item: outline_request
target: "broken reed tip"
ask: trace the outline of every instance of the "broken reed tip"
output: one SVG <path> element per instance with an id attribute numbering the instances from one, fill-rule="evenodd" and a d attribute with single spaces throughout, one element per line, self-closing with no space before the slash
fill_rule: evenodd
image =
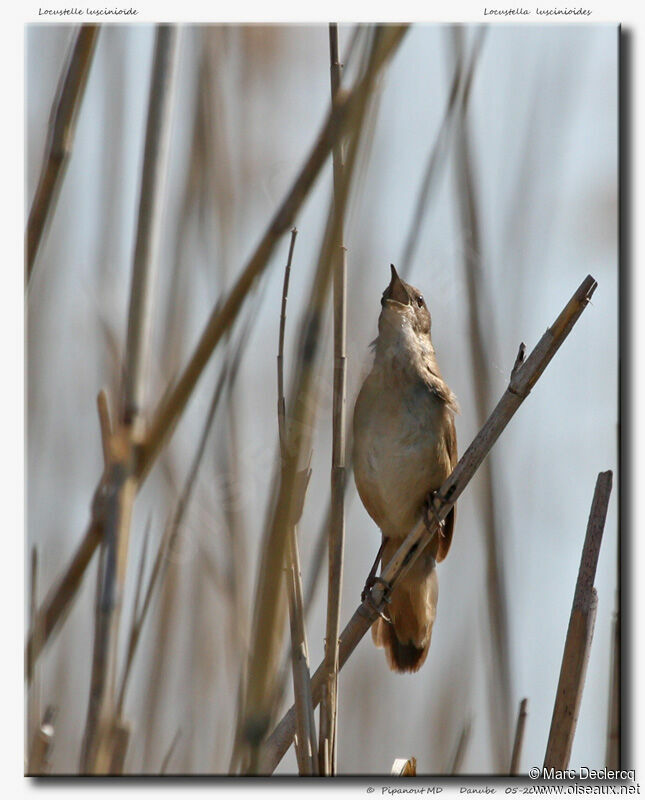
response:
<path id="1" fill-rule="evenodd" d="M 587 276 L 580 286 L 579 293 L 581 299 L 585 299 L 589 300 L 595 291 L 599 283 L 590 275 Z"/>

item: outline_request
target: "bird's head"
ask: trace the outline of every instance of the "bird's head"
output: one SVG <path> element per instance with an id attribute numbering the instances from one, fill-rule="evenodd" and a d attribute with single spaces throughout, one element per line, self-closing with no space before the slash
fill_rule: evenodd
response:
<path id="1" fill-rule="evenodd" d="M 379 336 L 388 338 L 397 336 L 402 334 L 421 339 L 430 339 L 431 317 L 423 296 L 419 290 L 401 279 L 393 265 L 391 265 L 391 281 L 383 293 L 381 301 L 382 308 L 379 320 Z"/>

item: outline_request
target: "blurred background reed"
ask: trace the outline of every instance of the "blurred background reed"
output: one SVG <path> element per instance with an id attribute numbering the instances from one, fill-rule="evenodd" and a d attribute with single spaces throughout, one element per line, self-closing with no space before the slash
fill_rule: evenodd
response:
<path id="1" fill-rule="evenodd" d="M 618 30 L 613 26 L 441 26 L 413 25 L 373 87 L 358 151 L 344 232 L 348 253 L 347 414 L 371 360 L 369 351 L 391 262 L 424 293 L 433 316 L 433 338 L 444 376 L 461 403 L 456 429 L 461 454 L 506 386 L 520 340 L 532 347 L 587 272 L 599 281 L 594 301 L 459 503 L 456 533 L 450 556 L 441 566 L 438 615 L 428 662 L 416 676 L 394 676 L 369 640 L 363 642 L 339 676 L 338 774 L 388 773 L 395 758 L 415 756 L 419 773 L 507 773 L 520 698 L 529 698 L 521 768 L 542 764 L 584 532 L 597 472 L 617 468 L 618 272 L 617 252 Z M 123 697 L 123 714 L 130 727 L 125 772 L 224 773 L 231 767 L 242 673 L 249 645 L 259 554 L 278 456 L 276 361 L 283 279 L 290 238 L 284 234 L 231 331 L 220 344 L 135 504 L 119 641 L 118 679 L 122 676 L 139 585 L 139 610 L 161 545 L 160 567 Z M 67 172 L 27 288 L 27 555 L 37 552 L 37 602 L 66 566 L 82 535 L 103 462 L 95 396 L 106 387 L 115 413 L 119 399 L 155 28 L 111 25 L 99 29 Z M 213 306 L 228 293 L 296 175 L 330 108 L 328 26 L 218 26 L 182 27 L 152 325 L 144 414 L 151 412 L 189 358 Z M 43 653 L 29 697 L 30 708 L 56 707 L 51 773 L 76 773 L 87 709 L 94 629 L 95 556 L 67 619 Z M 298 530 L 311 668 L 323 658 L 326 604 L 326 545 L 321 538 L 328 512 L 332 417 L 331 305 L 327 302 L 315 380 L 316 409 L 309 488 Z M 596 628 L 571 767 L 605 765 L 613 623 L 617 588 L 617 501 L 611 500 L 596 582 L 599 598 Z M 31 204 L 42 162 L 52 101 L 76 28 L 32 25 L 26 27 L 26 199 Z M 331 156 L 297 216 L 286 328 L 285 375 L 291 378 L 300 350 L 299 331 L 326 223 L 332 184 Z M 349 478 L 341 626 L 354 609 L 380 539 Z M 370 30 L 341 24 L 338 36 L 346 86 L 359 74 Z M 277 772 L 297 771 L 292 749 Z M 293 702 L 289 675 L 281 708 Z"/>

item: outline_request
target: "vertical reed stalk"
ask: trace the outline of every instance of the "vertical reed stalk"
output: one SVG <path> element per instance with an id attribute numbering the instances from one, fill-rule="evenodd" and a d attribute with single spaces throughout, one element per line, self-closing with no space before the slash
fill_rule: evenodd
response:
<path id="1" fill-rule="evenodd" d="M 509 771 L 509 775 L 514 775 L 519 774 L 520 765 L 523 743 L 527 714 L 528 698 L 523 698 L 520 703 L 517 720 L 513 748 Z"/>
<path id="2" fill-rule="evenodd" d="M 428 211 L 428 205 L 434 194 L 443 171 L 448 162 L 449 149 L 454 137 L 454 131 L 458 118 L 458 112 L 468 101 L 470 87 L 487 27 L 482 26 L 478 33 L 470 55 L 470 60 L 467 67 L 460 58 L 456 63 L 446 105 L 438 133 L 430 151 L 416 200 L 401 259 L 399 272 L 406 280 L 413 263 L 423 225 L 423 221 Z"/>
<path id="3" fill-rule="evenodd" d="M 471 739 L 472 731 L 472 722 L 468 718 L 464 723 L 460 732 L 449 766 L 447 770 L 447 774 L 455 775 L 460 773 L 466 752 Z"/>
<path id="4" fill-rule="evenodd" d="M 297 526 L 293 524 L 288 532 L 288 556 L 285 574 L 287 590 L 290 623 L 292 672 L 296 715 L 296 754 L 300 776 L 318 774 L 316 736 L 304 615 L 304 609 L 297 536 Z M 286 406 L 284 394 L 284 344 L 289 281 L 297 229 L 292 228 L 289 252 L 283 282 L 277 362 L 278 410 L 278 426 L 280 449 L 282 463 L 286 466 L 288 441 L 286 418 Z M 301 488 L 303 496 L 299 508 L 303 505 L 308 477 Z"/>
<path id="5" fill-rule="evenodd" d="M 467 111 L 473 75 L 472 70 L 463 70 L 467 76 L 462 92 L 459 108 L 459 120 L 455 129 L 456 163 L 456 191 L 461 230 L 468 303 L 469 337 L 472 361 L 477 421 L 480 426 L 485 420 L 491 392 L 488 346 L 485 335 L 492 327 L 492 313 L 485 314 L 486 289 L 483 270 L 483 242 L 481 234 L 480 217 L 475 183 L 476 177 Z M 501 772 L 506 768 L 510 743 L 511 719 L 511 676 L 504 574 L 497 518 L 497 502 L 491 460 L 482 465 L 482 514 L 487 560 L 487 593 L 490 631 L 493 656 L 491 663 L 490 719 L 493 738 L 496 747 L 497 769 Z M 458 60 L 464 61 L 463 32 L 461 26 L 453 26 L 454 40 Z M 476 63 L 474 54 L 470 63 Z"/>
<path id="6" fill-rule="evenodd" d="M 114 748 L 119 742 L 118 731 L 115 727 L 116 678 L 120 614 L 126 575 L 131 517 L 138 486 L 137 461 L 138 451 L 143 435 L 143 411 L 146 368 L 150 346 L 154 270 L 158 256 L 158 240 L 160 235 L 164 181 L 167 165 L 178 34 L 177 27 L 160 25 L 157 30 L 151 79 L 136 241 L 133 262 L 122 404 L 118 429 L 112 434 L 100 515 L 104 521 L 96 594 L 94 647 L 89 702 L 79 771 L 105 773 L 111 769 Z"/>
<path id="7" fill-rule="evenodd" d="M 621 516 L 619 511 L 616 563 L 617 570 L 616 575 L 615 610 L 612 623 L 611 666 L 609 681 L 609 693 L 605 763 L 606 767 L 615 771 L 620 770 L 621 760 L 621 569 L 621 538 L 620 534 L 621 526 Z M 621 504 L 621 493 L 619 488 L 618 499 L 619 509 Z"/>
<path id="8" fill-rule="evenodd" d="M 49 768 L 48 758 L 52 747 L 55 730 L 54 725 L 57 712 L 56 708 L 50 705 L 46 709 L 42 721 L 38 726 L 33 735 L 29 749 L 27 768 L 26 775 L 35 776 L 45 774 Z"/>
<path id="9" fill-rule="evenodd" d="M 181 729 L 178 729 L 175 734 L 171 743 L 166 753 L 165 754 L 160 767 L 159 774 L 162 775 L 166 774 L 170 760 L 171 759 L 181 735 Z"/>
<path id="10" fill-rule="evenodd" d="M 113 743 L 110 762 L 109 773 L 113 775 L 119 775 L 123 774 L 126 756 L 131 733 L 130 726 L 125 722 L 121 720 L 115 720 L 112 735 L 113 739 Z"/>
<path id="11" fill-rule="evenodd" d="M 81 25 L 76 35 L 61 77 L 50 115 L 46 152 L 28 219 L 25 244 L 27 259 L 26 282 L 28 286 L 44 231 L 54 208 L 72 150 L 78 114 L 81 105 L 99 30 L 99 25 Z"/>
<path id="12" fill-rule="evenodd" d="M 320 764 L 329 770 L 323 774 L 335 775 L 337 768 L 338 650 L 345 527 L 344 493 L 345 477 L 345 455 L 346 377 L 347 251 L 344 245 L 344 221 L 341 217 L 338 222 L 338 237 L 335 243 L 333 285 L 333 356 L 334 360 L 333 383 L 331 492 L 331 506 L 328 559 L 328 593 L 325 650 L 325 661 L 327 672 L 327 684 L 320 710 Z M 337 24 L 331 23 L 329 29 L 331 87 L 332 104 L 336 102 L 341 85 L 341 68 Z M 333 149 L 334 203 L 339 203 L 344 169 L 342 142 L 338 140 Z"/>
<path id="13" fill-rule="evenodd" d="M 41 699 L 40 694 L 40 682 L 38 672 L 36 671 L 31 687 L 28 687 L 27 700 L 27 717 L 26 740 L 28 743 L 31 736 L 37 731 L 40 724 L 40 703 Z M 36 619 L 37 611 L 38 583 L 38 552 L 35 546 L 31 550 L 30 577 L 29 625 L 33 628 Z"/>
<path id="14" fill-rule="evenodd" d="M 593 586 L 612 485 L 612 471 L 598 474 L 597 481 L 588 522 L 569 623 L 544 763 L 544 767 L 565 770 L 568 766 L 579 713 L 592 639 L 597 606 L 597 593 Z"/>
<path id="15" fill-rule="evenodd" d="M 612 630 L 612 657 L 610 677 L 610 692 L 608 712 L 608 721 L 605 765 L 610 770 L 620 770 L 620 657 L 620 614 L 617 610 L 614 615 Z"/>
<path id="16" fill-rule="evenodd" d="M 282 620 L 279 613 L 281 581 L 277 579 L 284 565 L 288 530 L 297 517 L 299 463 L 305 453 L 309 453 L 314 419 L 313 394 L 314 369 L 319 345 L 323 308 L 331 277 L 333 248 L 338 236 L 338 224 L 344 213 L 365 113 L 379 67 L 401 39 L 405 28 L 376 28 L 365 78 L 360 80 L 361 90 L 350 125 L 351 135 L 346 168 L 343 175 L 342 189 L 330 213 L 311 292 L 300 334 L 301 352 L 290 395 L 292 420 L 287 433 L 287 463 L 282 468 L 276 499 L 265 534 L 254 604 L 255 614 L 247 683 L 244 735 L 250 752 L 245 771 L 253 773 L 258 770 L 260 750 L 268 729 L 273 695 L 277 685 L 278 660 L 281 643 Z"/>
<path id="17" fill-rule="evenodd" d="M 288 588 L 294 697 L 296 712 L 296 728 L 297 744 L 296 751 L 300 775 L 317 775 L 320 771 L 317 753 L 314 708 L 311 687 L 311 678 L 305 625 L 300 564 L 297 541 L 297 529 L 295 524 L 289 532 L 288 550 L 289 566 L 286 572 Z"/>

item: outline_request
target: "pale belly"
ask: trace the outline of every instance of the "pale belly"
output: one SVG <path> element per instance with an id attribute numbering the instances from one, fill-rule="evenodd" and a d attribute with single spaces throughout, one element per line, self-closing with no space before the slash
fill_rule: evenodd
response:
<path id="1" fill-rule="evenodd" d="M 380 392 L 378 385 L 370 385 L 369 378 L 357 401 L 354 422 L 354 461 L 356 485 L 364 505 L 385 536 L 396 538 L 404 538 L 418 521 L 428 492 L 439 488 L 451 470 L 445 435 L 446 415 L 451 413 L 442 401 L 429 391 L 417 388 L 407 392 Z"/>

